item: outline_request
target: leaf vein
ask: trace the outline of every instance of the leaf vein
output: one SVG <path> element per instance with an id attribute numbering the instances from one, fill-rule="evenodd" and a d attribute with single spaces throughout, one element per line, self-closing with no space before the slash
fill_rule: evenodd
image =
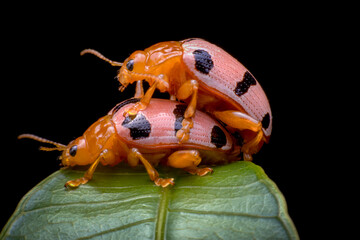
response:
<path id="1" fill-rule="evenodd" d="M 163 189 L 162 190 L 161 195 L 158 207 L 158 210 L 156 222 L 155 239 L 165 239 L 165 233 L 167 218 L 168 209 L 169 201 L 169 196 L 170 192 L 169 188 L 165 188 Z"/>
<path id="2" fill-rule="evenodd" d="M 229 189 L 236 189 L 250 187 L 257 184 L 261 183 L 261 181 L 255 181 L 244 185 L 232 186 L 190 186 L 178 186 L 175 188 L 180 189 L 212 189 L 216 190 Z"/>
<path id="3" fill-rule="evenodd" d="M 119 176 L 146 176 L 148 175 L 145 171 L 144 173 L 140 172 L 139 173 L 135 172 L 116 172 L 110 171 L 112 172 L 97 172 L 93 175 L 101 175 L 114 176 L 112 175 Z M 72 169 L 71 172 L 73 173 L 77 173 L 82 174 L 86 171 L 84 170 L 78 170 Z"/>
<path id="4" fill-rule="evenodd" d="M 109 229 L 103 231 L 90 235 L 83 237 L 77 238 L 80 240 L 90 239 L 99 236 L 101 236 L 108 233 L 119 231 L 129 228 L 149 222 L 154 222 L 155 220 L 155 218 L 147 218 L 149 219 L 145 219 L 135 222 L 125 225 Z"/>
<path id="5" fill-rule="evenodd" d="M 48 210 L 53 208 L 64 207 L 70 207 L 88 205 L 92 205 L 105 204 L 103 203 L 110 204 L 116 204 L 129 202 L 134 201 L 141 199 L 152 198 L 157 198 L 160 196 L 156 195 L 142 195 L 134 197 L 129 198 L 112 200 L 101 201 L 91 202 L 81 202 L 67 203 L 55 204 L 47 206 L 26 210 L 24 209 L 22 213 L 20 214 L 25 214 L 31 212 L 44 210 Z"/>
<path id="6" fill-rule="evenodd" d="M 90 183 L 87 187 L 87 185 L 81 186 L 81 189 L 89 189 L 93 190 L 102 189 L 137 189 L 142 187 L 146 187 L 153 188 L 155 187 L 151 185 L 145 185 L 127 186 L 103 186 L 105 187 L 100 186 L 96 186 L 96 187 L 90 185 Z M 61 192 L 67 190 L 63 187 L 50 191 L 53 193 Z"/>
<path id="7" fill-rule="evenodd" d="M 167 211 L 171 212 L 180 213 L 201 214 L 199 215 L 210 215 L 233 216 L 237 216 L 255 218 L 265 218 L 269 219 L 274 218 L 278 218 L 278 216 L 277 215 L 271 216 L 273 215 L 268 216 L 264 215 L 251 214 L 238 212 L 234 212 L 216 211 L 206 211 L 187 209 L 170 209 Z"/>

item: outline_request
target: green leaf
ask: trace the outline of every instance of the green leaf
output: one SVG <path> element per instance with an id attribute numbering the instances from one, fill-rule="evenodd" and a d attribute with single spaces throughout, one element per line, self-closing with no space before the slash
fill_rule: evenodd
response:
<path id="1" fill-rule="evenodd" d="M 64 183 L 68 180 L 82 177 L 84 173 L 83 168 L 60 170 L 45 179 L 24 196 L 14 213 L 1 232 L 0 239 L 84 239 L 110 238 L 115 239 L 292 239 L 298 239 L 297 232 L 288 214 L 285 200 L 278 188 L 267 176 L 260 167 L 250 162 L 239 161 L 231 164 L 214 167 L 214 173 L 203 177 L 193 176 L 179 169 L 160 167 L 159 172 L 162 177 L 175 177 L 175 186 L 165 188 L 157 187 L 149 179 L 144 167 L 130 168 L 123 165 L 114 168 L 106 167 L 99 167 L 96 171 L 92 180 L 87 184 L 73 190 L 64 189 Z"/>

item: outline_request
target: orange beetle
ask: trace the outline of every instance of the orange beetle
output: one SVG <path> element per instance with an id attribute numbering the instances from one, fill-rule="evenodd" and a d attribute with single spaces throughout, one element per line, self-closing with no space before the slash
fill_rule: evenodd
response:
<path id="1" fill-rule="evenodd" d="M 140 162 L 145 166 L 150 178 L 156 185 L 164 187 L 174 184 L 174 178 L 160 178 L 154 166 L 160 163 L 176 168 L 181 168 L 192 174 L 203 176 L 212 171 L 209 167 L 198 167 L 199 163 L 214 164 L 221 162 L 227 162 L 239 160 L 240 148 L 238 141 L 233 141 L 233 137 L 215 120 L 205 113 L 199 112 L 193 118 L 194 126 L 186 143 L 180 144 L 175 134 L 181 127 L 181 123 L 184 117 L 186 105 L 173 101 L 158 99 L 152 99 L 149 107 L 139 112 L 136 117 L 123 115 L 126 111 L 141 100 L 133 97 L 116 105 L 109 113 L 90 126 L 82 136 L 70 142 L 67 146 L 29 134 L 22 134 L 17 138 L 28 138 L 55 145 L 53 148 L 41 147 L 40 149 L 46 151 L 58 150 L 63 152 L 60 158 L 64 167 L 79 165 L 91 165 L 84 177 L 66 182 L 65 186 L 74 187 L 87 183 L 92 177 L 97 166 L 100 162 L 104 165 L 114 166 L 124 160 L 131 166 L 136 166 Z"/>
<path id="2" fill-rule="evenodd" d="M 163 92 L 169 92 L 171 99 L 183 100 L 188 103 L 181 129 L 177 133 L 177 137 L 182 144 L 189 139 L 190 130 L 193 126 L 192 118 L 195 114 L 196 108 L 210 113 L 218 119 L 225 123 L 230 131 L 238 131 L 244 140 L 244 145 L 242 149 L 244 156 L 244 160 L 252 160 L 252 154 L 257 153 L 265 142 L 269 140 L 272 128 L 272 114 L 268 100 L 261 86 L 249 71 L 238 61 L 222 49 L 202 39 L 187 39 L 182 41 L 171 41 L 158 43 L 142 51 L 135 51 L 122 63 L 109 60 L 95 50 L 89 49 L 82 51 L 81 55 L 88 53 L 93 54 L 115 66 L 122 66 L 117 77 L 122 86 L 119 88 L 122 92 L 130 83 L 137 82 L 135 97 L 141 97 L 141 100 L 124 114 L 129 115 L 136 115 L 138 111 L 143 110 L 148 106 L 156 88 Z M 143 95 L 142 80 L 146 80 L 150 84 L 150 88 Z"/>

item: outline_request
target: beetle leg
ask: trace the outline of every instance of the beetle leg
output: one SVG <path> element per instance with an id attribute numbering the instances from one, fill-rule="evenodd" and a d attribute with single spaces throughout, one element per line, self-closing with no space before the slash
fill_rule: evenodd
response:
<path id="1" fill-rule="evenodd" d="M 155 168 L 151 165 L 149 161 L 145 159 L 139 151 L 139 150 L 135 148 L 131 148 L 129 152 L 127 157 L 129 165 L 132 166 L 136 166 L 140 160 L 145 167 L 151 180 L 158 186 L 167 187 L 169 184 L 174 185 L 174 180 L 173 178 L 169 178 L 163 179 L 165 178 L 159 178 L 159 175 Z"/>
<path id="2" fill-rule="evenodd" d="M 145 110 L 149 103 L 156 88 L 156 84 L 153 84 L 147 91 L 143 97 L 141 98 L 139 102 L 138 102 L 133 106 L 124 112 L 124 116 L 130 115 L 134 116 L 137 115 L 138 112 L 142 110 Z"/>
<path id="3" fill-rule="evenodd" d="M 146 108 L 150 102 L 155 90 L 160 86 L 162 87 L 160 88 L 166 88 L 166 81 L 158 77 L 157 77 L 153 84 L 148 89 L 143 97 L 142 96 L 139 102 L 138 102 L 133 106 L 124 112 L 124 116 L 129 115 L 135 116 L 139 111 L 147 109 Z M 140 93 L 138 91 L 138 90 L 137 90 L 135 96 Z M 137 88 L 138 88 L 138 82 L 137 84 Z"/>
<path id="4" fill-rule="evenodd" d="M 207 167 L 205 168 L 200 168 L 196 167 L 201 163 L 201 158 L 199 152 L 196 150 L 180 150 L 173 153 L 168 157 L 168 160 L 167 164 L 172 167 L 177 168 L 182 168 L 186 171 L 192 174 L 197 174 L 195 175 L 203 176 L 207 174 L 208 173 L 213 171 L 213 169 Z"/>
<path id="5" fill-rule="evenodd" d="M 256 134 L 251 140 L 245 143 L 242 147 L 243 154 L 244 158 L 244 160 L 248 161 L 252 161 L 252 154 L 253 154 L 257 153 L 260 149 L 263 143 L 264 137 L 263 131 L 259 130 Z"/>
<path id="6" fill-rule="evenodd" d="M 112 152 L 111 152 L 106 149 L 101 152 L 101 153 L 97 158 L 91 165 L 87 171 L 85 172 L 84 177 L 77 179 L 68 181 L 65 183 L 65 187 L 68 187 L 75 188 L 82 184 L 86 184 L 90 179 L 91 181 L 94 172 L 99 163 L 102 158 L 106 158 L 107 155 L 111 154 L 113 157 Z"/>
<path id="7" fill-rule="evenodd" d="M 181 86 L 177 92 L 177 98 L 181 100 L 185 100 L 191 96 L 191 99 L 186 109 L 184 114 L 184 118 L 182 122 L 182 127 L 179 131 L 178 130 L 176 135 L 179 140 L 180 143 L 186 142 L 189 138 L 190 129 L 194 126 L 193 125 L 192 116 L 194 116 L 196 110 L 197 100 L 198 89 L 199 83 L 195 80 L 189 80 L 182 84 Z"/>
<path id="8" fill-rule="evenodd" d="M 144 96 L 144 92 L 142 80 L 140 80 L 136 82 L 136 88 L 134 98 L 142 98 Z"/>
<path id="9" fill-rule="evenodd" d="M 244 160 L 251 161 L 252 159 L 251 155 L 258 152 L 264 139 L 264 135 L 262 129 L 262 124 L 248 115 L 244 113 L 238 111 L 230 110 L 225 111 L 216 111 L 212 112 L 217 119 L 223 122 L 229 126 L 239 130 L 250 130 L 256 134 L 245 135 L 244 139 L 245 143 L 243 145 L 241 150 L 244 156 Z"/>

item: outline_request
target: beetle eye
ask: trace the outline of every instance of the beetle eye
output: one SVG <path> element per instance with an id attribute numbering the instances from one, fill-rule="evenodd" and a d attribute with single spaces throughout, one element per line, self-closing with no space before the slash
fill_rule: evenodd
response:
<path id="1" fill-rule="evenodd" d="M 127 62 L 126 67 L 129 71 L 132 71 L 134 66 L 134 61 L 135 60 L 131 59 Z"/>
<path id="2" fill-rule="evenodd" d="M 71 147 L 69 151 L 69 154 L 74 157 L 76 155 L 77 149 L 77 145 L 75 145 Z"/>

